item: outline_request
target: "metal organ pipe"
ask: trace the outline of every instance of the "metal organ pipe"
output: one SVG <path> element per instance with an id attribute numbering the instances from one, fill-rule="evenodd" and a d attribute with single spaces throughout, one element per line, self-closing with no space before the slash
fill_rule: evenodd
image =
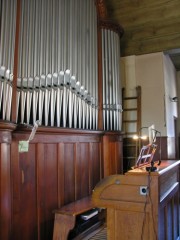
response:
<path id="1" fill-rule="evenodd" d="M 109 96 L 109 91 L 108 76 L 109 69 L 108 68 L 108 59 L 109 61 L 108 56 L 108 30 L 105 29 L 104 32 L 105 30 L 104 42 L 105 40 L 105 49 L 104 47 L 105 55 L 105 90 L 106 88 L 105 93 L 105 103 L 106 115 L 105 120 L 106 118 L 106 125 L 105 130 L 109 130 L 109 99 L 110 101 Z"/>
<path id="2" fill-rule="evenodd" d="M 111 37 L 111 31 L 112 30 L 108 31 L 108 80 L 107 78 L 108 83 L 106 84 L 108 84 L 109 94 L 109 126 L 110 124 L 109 129 L 112 130 L 113 130 L 112 125 L 113 120 L 112 118 L 113 98 L 112 99 L 113 93 L 113 84 L 114 80 L 112 74 L 113 69 L 112 68 L 112 62 L 113 46 L 112 48 L 113 43 Z"/>
<path id="3" fill-rule="evenodd" d="M 121 114 L 122 110 L 121 101 L 121 97 L 120 74 L 120 70 L 119 72 L 120 64 L 120 54 L 119 41 L 119 37 L 117 33 L 109 29 L 104 29 L 103 27 L 102 32 L 102 48 L 103 70 L 103 109 L 104 125 L 104 129 L 107 130 L 121 130 Z"/>
<path id="4" fill-rule="evenodd" d="M 98 125 L 98 69 L 97 26 L 97 15 L 95 3 L 91 0 L 30 0 L 32 1 L 21 0 L 21 16 L 19 42 L 18 64 L 17 99 L 17 123 L 24 123 L 33 124 L 36 120 L 40 120 L 41 124 L 47 126 L 52 126 L 85 129 L 97 129 Z M 103 86 L 103 102 L 104 130 L 120 130 L 121 126 L 120 121 L 120 107 L 121 102 L 119 76 L 119 43 L 117 33 L 113 32 L 108 29 L 102 29 Z M 16 0 L 2 0 L 1 4 L 2 11 L 1 20 L 0 51 L 0 117 L 4 120 L 11 120 L 11 113 L 13 70 L 13 61 L 15 36 Z M 79 6 L 83 10 L 79 12 Z"/>
<path id="5" fill-rule="evenodd" d="M 121 83 L 120 72 L 120 66 L 119 62 L 120 56 L 120 40 L 118 35 L 116 35 L 116 50 L 115 48 L 116 54 L 116 64 L 117 68 L 116 75 L 117 82 L 116 95 L 117 99 L 116 102 L 116 106 L 117 122 L 117 128 L 115 129 L 120 130 L 121 130 L 122 122 L 122 93 L 121 89 L 122 89 Z"/>
<path id="6" fill-rule="evenodd" d="M 105 55 L 105 39 L 104 41 L 105 36 L 105 32 L 103 30 L 102 33 L 102 77 L 103 85 L 102 83 L 103 93 L 103 125 L 105 130 L 106 122 L 106 91 L 105 76 L 105 64 L 106 60 Z"/>
<path id="7" fill-rule="evenodd" d="M 6 1 L 1 1 L 0 9 L 1 7 L 1 14 L 2 12 L 0 23 L 1 21 L 0 46 L 0 116 L 3 120 L 7 120 L 10 121 L 12 97 L 12 90 L 13 70 L 13 66 L 12 61 L 14 54 L 15 35 L 16 9 L 17 2 L 8 0 Z"/>

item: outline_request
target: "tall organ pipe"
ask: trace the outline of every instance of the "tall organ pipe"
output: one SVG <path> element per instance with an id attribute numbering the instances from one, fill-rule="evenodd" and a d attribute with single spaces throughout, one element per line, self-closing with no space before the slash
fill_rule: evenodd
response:
<path id="1" fill-rule="evenodd" d="M 74 127 L 92 129 L 97 129 L 97 122 L 98 108 L 97 104 L 98 100 L 97 55 L 97 16 L 96 7 L 93 0 L 30 0 L 32 1 L 21 0 L 21 17 L 19 37 L 18 68 L 17 76 L 18 80 L 17 93 L 17 105 L 16 114 L 20 114 L 15 120 L 22 123 L 26 122 L 32 124 L 38 119 L 44 125 L 63 127 Z M 12 90 L 11 82 L 14 67 L 13 62 L 15 35 L 15 19 L 17 11 L 16 7 L 17 1 L 5 0 L 1 0 L 2 6 L 0 45 L 0 76 L 6 76 L 6 81 L 1 79 L 0 86 L 1 87 L 0 96 L 1 111 L 2 118 L 10 120 L 11 101 L 7 102 L 7 98 L 11 100 Z M 68 68 L 70 71 L 69 79 L 73 76 L 78 84 L 74 88 L 70 85 L 65 84 L 62 86 L 59 80 L 54 80 L 53 76 L 56 74 L 56 78 L 60 79 L 60 72 L 65 72 Z M 82 6 L 81 14 L 79 17 L 79 6 Z M 81 86 L 81 96 L 79 93 L 78 87 Z M 9 31 L 4 30 L 9 29 Z"/>
<path id="2" fill-rule="evenodd" d="M 109 29 L 102 29 L 102 42 L 103 76 L 103 103 L 104 129 L 107 130 L 121 130 L 121 98 L 120 77 L 120 70 L 119 72 L 120 64 L 120 56 L 119 41 L 119 37 L 117 33 Z"/>

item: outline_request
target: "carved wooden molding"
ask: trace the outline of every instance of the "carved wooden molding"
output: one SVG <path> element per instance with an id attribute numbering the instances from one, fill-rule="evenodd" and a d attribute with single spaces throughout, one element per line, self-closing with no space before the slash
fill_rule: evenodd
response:
<path id="1" fill-rule="evenodd" d="M 107 19 L 108 15 L 107 17 L 108 14 L 107 13 L 107 8 L 106 8 L 104 0 L 95 0 L 95 2 L 97 9 L 98 18 L 101 19 Z"/>
<path id="2" fill-rule="evenodd" d="M 0 120 L 0 131 L 10 131 L 10 132 L 15 130 L 17 125 L 11 122 Z"/>
<path id="3" fill-rule="evenodd" d="M 103 0 L 95 0 L 96 8 L 97 6 L 98 23 L 100 28 L 108 29 L 118 33 L 120 37 L 122 37 L 124 32 L 124 29 L 118 24 L 108 19 L 108 15 L 106 6 L 105 5 L 105 1 Z"/>
<path id="4" fill-rule="evenodd" d="M 44 126 L 40 126 L 37 128 L 37 132 L 39 133 L 52 134 L 58 135 L 56 134 L 73 135 L 71 134 L 75 135 L 77 134 L 84 135 L 103 135 L 104 133 L 104 131 L 94 130 L 93 131 L 91 130 L 78 129 L 68 128 L 50 127 Z M 15 133 L 19 133 L 24 132 L 22 133 L 27 133 L 31 131 L 33 127 L 33 125 L 23 124 L 18 124 L 16 129 Z"/>
<path id="5" fill-rule="evenodd" d="M 0 143 L 11 143 L 12 139 L 12 134 L 10 133 L 16 129 L 16 125 L 10 122 L 4 121 L 0 121 Z"/>
<path id="6" fill-rule="evenodd" d="M 120 25 L 113 22 L 109 20 L 100 20 L 99 23 L 99 25 L 101 28 L 108 29 L 115 32 L 119 34 L 120 38 L 123 36 L 124 32 L 124 30 Z"/>

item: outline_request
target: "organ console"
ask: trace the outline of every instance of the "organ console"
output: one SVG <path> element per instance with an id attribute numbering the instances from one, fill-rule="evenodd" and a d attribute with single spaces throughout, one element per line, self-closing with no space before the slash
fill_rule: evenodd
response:
<path id="1" fill-rule="evenodd" d="M 169 239 L 179 239 L 180 235 L 179 222 L 179 173 L 180 161 L 166 161 L 162 161 L 160 166 L 157 165 L 157 171 L 153 172 L 147 172 L 145 167 L 133 169 L 128 172 L 124 175 L 112 175 L 100 181 L 95 188 L 92 196 L 93 202 L 96 206 L 107 208 L 107 235 L 109 240 L 122 240 L 127 239 L 132 240 L 136 239 L 138 240 L 142 239 L 146 240 Z"/>

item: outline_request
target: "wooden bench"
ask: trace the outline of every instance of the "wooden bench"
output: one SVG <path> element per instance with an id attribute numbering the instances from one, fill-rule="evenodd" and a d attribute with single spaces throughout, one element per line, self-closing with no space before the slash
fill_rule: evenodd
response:
<path id="1" fill-rule="evenodd" d="M 53 236 L 53 240 L 67 240 L 70 230 L 74 228 L 76 221 L 76 216 L 85 212 L 93 208 L 95 208 L 94 204 L 92 202 L 91 196 L 87 196 L 89 197 L 86 197 L 71 203 L 66 205 L 61 208 L 54 211 L 55 215 L 54 228 Z"/>

